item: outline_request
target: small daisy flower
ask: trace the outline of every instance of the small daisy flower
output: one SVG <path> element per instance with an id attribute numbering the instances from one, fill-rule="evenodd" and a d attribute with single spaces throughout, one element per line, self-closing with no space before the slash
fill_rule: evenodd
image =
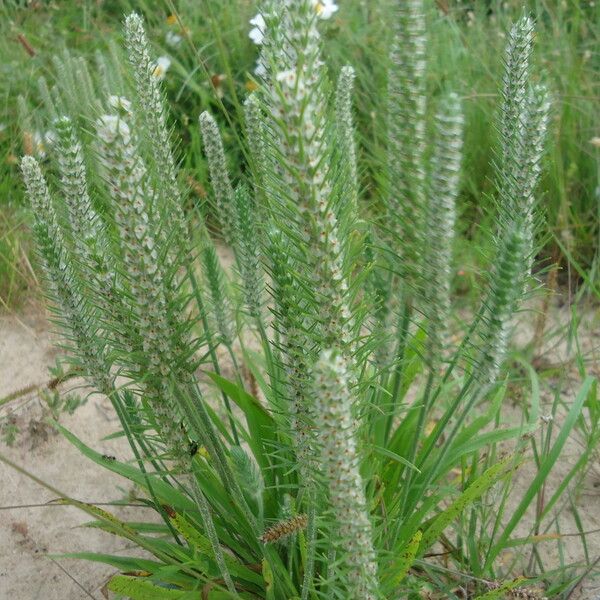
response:
<path id="1" fill-rule="evenodd" d="M 177 19 L 176 15 L 172 14 L 166 18 L 166 20 L 167 24 L 173 26 L 171 25 L 175 25 L 177 23 Z"/>
<path id="2" fill-rule="evenodd" d="M 340 8 L 335 2 L 335 0 L 317 0 L 314 4 L 315 9 L 319 17 L 324 20 L 331 18 L 336 11 Z"/>
<path id="3" fill-rule="evenodd" d="M 167 45 L 174 48 L 178 47 L 182 43 L 183 37 L 177 33 L 172 31 L 168 31 L 165 36 L 165 41 Z"/>
<path id="4" fill-rule="evenodd" d="M 249 34 L 250 39 L 257 45 L 263 44 L 266 27 L 266 23 L 263 14 L 259 13 L 250 20 L 250 24 L 254 26 L 251 30 Z"/>
<path id="5" fill-rule="evenodd" d="M 170 67 L 172 62 L 168 56 L 162 56 L 157 59 L 153 74 L 158 80 L 163 80 L 167 71 Z"/>

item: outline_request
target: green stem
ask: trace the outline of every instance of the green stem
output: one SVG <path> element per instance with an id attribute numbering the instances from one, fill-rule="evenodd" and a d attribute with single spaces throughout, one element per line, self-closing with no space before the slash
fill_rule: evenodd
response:
<path id="1" fill-rule="evenodd" d="M 231 593 L 236 594 L 236 589 L 226 564 L 222 549 L 219 543 L 218 535 L 214 524 L 210 510 L 210 506 L 200 487 L 199 481 L 195 480 L 192 484 L 192 492 L 202 518 L 206 533 L 211 545 L 217 565 L 227 588 Z"/>
<path id="2" fill-rule="evenodd" d="M 217 375 L 221 374 L 218 358 L 214 347 L 211 341 L 212 337 L 210 334 L 210 330 L 203 299 L 200 292 L 197 280 L 193 271 L 192 266 L 188 263 L 187 273 L 191 284 L 198 311 L 202 324 L 207 336 L 207 342 L 209 353 L 214 370 Z M 239 438 L 232 411 L 229 398 L 225 392 L 221 390 L 221 395 L 227 412 L 233 437 L 236 445 L 240 446 Z"/>
<path id="3" fill-rule="evenodd" d="M 416 429 L 412 437 L 412 442 L 410 452 L 408 459 L 409 463 L 414 464 L 415 459 L 419 442 L 421 441 L 426 417 L 429 411 L 431 390 L 434 378 L 432 372 L 430 372 L 427 381 L 425 391 L 423 397 Z M 404 484 L 402 505 L 403 509 L 407 501 L 414 475 L 414 470 L 411 468 L 405 469 L 406 477 Z"/>
<path id="4" fill-rule="evenodd" d="M 308 517 L 306 539 L 307 544 L 301 600 L 307 600 L 310 593 L 314 586 L 314 577 L 316 546 L 316 537 L 317 533 L 316 522 L 316 500 L 314 491 L 310 491 L 308 499 L 308 506 L 307 515 Z"/>
<path id="5" fill-rule="evenodd" d="M 391 401 L 391 405 L 386 425 L 385 436 L 385 441 L 387 442 L 392 428 L 399 396 L 404 366 L 404 355 L 406 350 L 410 321 L 412 310 L 410 303 L 405 302 L 401 321 L 398 328 L 398 344 L 396 354 L 396 365 L 394 373 L 394 384 Z"/>

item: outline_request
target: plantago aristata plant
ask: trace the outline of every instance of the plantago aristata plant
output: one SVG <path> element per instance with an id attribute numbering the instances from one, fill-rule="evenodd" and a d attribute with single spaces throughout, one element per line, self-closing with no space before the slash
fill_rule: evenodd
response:
<path id="1" fill-rule="evenodd" d="M 498 384 L 509 348 L 512 319 L 528 289 L 539 219 L 536 198 L 549 111 L 548 93 L 530 82 L 533 23 L 525 16 L 509 32 L 499 123 L 494 248 L 478 311 L 458 348 L 451 343 L 453 253 L 461 180 L 464 121 L 460 96 L 448 89 L 430 104 L 427 86 L 427 9 L 422 0 L 397 3 L 388 85 L 388 155 L 380 166 L 386 175 L 379 215 L 367 211 L 360 183 L 361 155 L 353 119 L 354 68 L 347 66 L 331 77 L 322 48 L 321 32 L 340 7 L 331 0 L 264 0 L 252 22 L 251 38 L 260 49 L 253 88 L 242 109 L 248 168 L 232 173 L 219 128 L 220 116 L 198 107 L 199 126 L 209 177 L 206 187 L 221 237 L 233 253 L 235 268 L 228 271 L 222 262 L 223 247 L 213 239 L 202 209 L 189 211 L 172 146 L 161 71 L 148 42 L 141 17 L 132 13 L 124 23 L 133 90 L 102 55 L 98 82 L 78 63 L 78 76 L 59 63 L 70 85 L 85 84 L 94 127 L 87 135 L 70 101 L 56 101 L 65 87 L 41 85 L 57 140 L 47 149 L 59 171 L 58 190 L 49 189 L 37 160 L 25 156 L 21 168 L 34 213 L 33 228 L 50 293 L 73 356 L 95 390 L 110 397 L 132 448 L 133 464 L 112 460 L 104 466 L 134 481 L 163 522 L 129 526 L 85 504 L 98 526 L 129 540 L 153 556 L 142 564 L 131 558 L 98 556 L 123 570 L 108 583 L 110 591 L 133 598 L 154 597 L 375 600 L 411 597 L 429 586 L 446 598 L 457 585 L 471 597 L 497 578 L 496 556 L 525 542 L 510 538 L 527 504 L 503 531 L 501 519 L 487 529 L 484 500 L 503 484 L 507 490 L 538 422 L 507 426 L 501 408 L 505 388 Z M 568 420 L 572 427 L 592 386 L 586 382 Z M 460 534 L 460 525 L 468 513 L 481 541 Z M 101 463 L 102 457 L 65 430 L 64 434 L 88 456 Z M 508 439 L 519 451 L 498 457 Z M 448 563 L 438 562 L 438 541 Z M 519 587 L 516 578 L 498 589 Z"/>
<path id="2" fill-rule="evenodd" d="M 401 248 L 397 248 L 401 261 L 400 266 L 404 271 L 403 277 L 413 289 L 421 284 L 419 276 L 421 250 L 424 246 L 424 223 L 426 207 L 425 182 L 426 118 L 427 103 L 426 94 L 427 42 L 426 33 L 425 2 L 421 0 L 408 0 L 396 3 L 395 34 L 389 58 L 390 66 L 388 77 L 388 172 L 389 197 L 387 218 L 394 235 L 405 241 Z"/>

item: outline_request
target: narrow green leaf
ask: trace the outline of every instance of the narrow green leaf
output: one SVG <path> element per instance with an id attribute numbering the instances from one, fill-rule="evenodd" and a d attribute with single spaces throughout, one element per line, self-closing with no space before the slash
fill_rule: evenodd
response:
<path id="1" fill-rule="evenodd" d="M 264 582 L 266 589 L 266 596 L 267 600 L 275 600 L 273 583 L 274 581 L 272 570 L 268 560 L 263 559 L 262 564 L 262 571 Z"/>
<path id="2" fill-rule="evenodd" d="M 208 375 L 221 390 L 238 405 L 245 415 L 249 430 L 249 436 L 246 440 L 250 447 L 264 475 L 268 475 L 271 469 L 269 455 L 273 452 L 276 442 L 275 434 L 276 424 L 271 416 L 258 400 L 235 384 L 215 373 L 209 371 Z"/>
<path id="3" fill-rule="evenodd" d="M 169 517 L 171 522 L 175 528 L 188 543 L 190 547 L 194 549 L 204 556 L 209 557 L 214 560 L 214 553 L 209 539 L 202 533 L 182 514 L 177 513 Z M 257 585 L 262 586 L 263 582 L 263 578 L 257 573 L 242 564 L 233 556 L 225 552 L 223 555 L 225 562 L 231 574 L 236 577 Z"/>
<path id="4" fill-rule="evenodd" d="M 108 589 L 113 592 L 125 595 L 132 600 L 182 600 L 186 594 L 191 600 L 192 595 L 182 590 L 177 590 L 157 585 L 146 579 L 121 575 L 115 575 L 108 583 Z M 194 596 L 199 600 L 200 598 L 200 593 L 198 591 Z"/>
<path id="5" fill-rule="evenodd" d="M 404 579 L 408 573 L 414 562 L 422 539 L 422 531 L 418 530 L 413 536 L 406 546 L 395 560 L 389 571 L 389 575 L 390 579 L 389 583 L 392 588 L 396 588 Z"/>
<path id="6" fill-rule="evenodd" d="M 436 517 L 431 525 L 425 531 L 419 548 L 418 555 L 422 556 L 429 547 L 434 544 L 443 532 L 464 510 L 469 505 L 479 498 L 489 489 L 504 477 L 510 473 L 519 463 L 517 458 L 513 455 L 509 455 L 499 462 L 487 469 L 481 476 L 471 483 L 467 488 L 449 507 Z"/>
<path id="7" fill-rule="evenodd" d="M 555 463 L 558 459 L 563 448 L 570 434 L 578 419 L 585 401 L 594 382 L 594 377 L 587 377 L 574 401 L 572 406 L 564 421 L 561 429 L 552 448 L 540 465 L 538 473 L 524 495 L 520 503 L 513 513 L 501 536 L 491 549 L 486 560 L 485 569 L 489 568 L 495 559 L 505 546 L 514 530 L 540 490 Z"/>
<path id="8" fill-rule="evenodd" d="M 390 450 L 383 447 L 377 446 L 372 446 L 372 448 L 375 452 L 392 460 L 400 463 L 420 473 L 420 470 L 413 464 L 401 456 L 394 452 Z"/>

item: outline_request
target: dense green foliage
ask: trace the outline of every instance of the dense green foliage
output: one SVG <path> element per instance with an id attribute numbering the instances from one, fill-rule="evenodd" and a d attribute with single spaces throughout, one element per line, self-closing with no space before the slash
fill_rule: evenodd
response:
<path id="1" fill-rule="evenodd" d="M 453 598 L 457 587 L 472 597 L 499 597 L 507 589 L 532 587 L 517 577 L 525 572 L 552 596 L 566 597 L 581 575 L 575 565 L 548 572 L 543 558 L 507 566 L 499 559 L 507 549 L 536 542 L 515 536 L 575 425 L 586 431 L 590 454 L 599 436 L 594 378 L 586 377 L 557 434 L 538 451 L 537 434 L 545 435 L 536 373 L 530 370 L 531 394 L 521 423 L 506 422 L 502 408 L 507 391 L 504 373 L 514 315 L 533 288 L 543 220 L 539 188 L 553 95 L 535 76 L 533 20 L 523 14 L 507 31 L 495 120 L 498 132 L 489 178 L 494 200 L 486 210 L 489 275 L 484 277 L 470 324 L 459 343 L 451 337 L 453 253 L 456 217 L 462 174 L 472 168 L 463 140 L 470 135 L 451 54 L 440 70 L 449 73 L 435 93 L 429 93 L 429 5 L 421 0 L 402 2 L 392 12 L 395 24 L 386 73 L 385 101 L 372 104 L 378 132 L 366 161 L 357 149 L 356 127 L 368 112 L 355 111 L 353 99 L 365 72 L 327 67 L 320 31 L 330 25 L 335 5 L 308 0 L 264 0 L 252 34 L 260 52 L 245 104 L 231 104 L 243 126 L 228 125 L 229 135 L 244 141 L 232 161 L 210 110 L 200 111 L 198 131 L 177 145 L 184 171 L 195 165 L 195 139 L 201 139 L 207 172 L 190 170 L 211 202 L 185 203 L 161 81 L 167 68 L 152 53 L 141 18 L 134 12 L 125 19 L 125 53 L 96 54 L 94 66 L 66 52 L 54 58 L 55 84 L 40 81 L 43 111 L 21 113 L 48 132 L 46 146 L 21 160 L 45 288 L 75 365 L 95 391 L 110 398 L 132 450 L 131 463 L 105 459 L 67 431 L 62 431 L 85 455 L 136 483 L 162 523 L 125 523 L 99 508 L 64 498 L 96 518 L 91 525 L 126 538 L 149 553 L 153 559 L 81 554 L 119 568 L 108 589 L 130 598 L 185 598 L 201 591 L 206 598 L 296 598 L 367 599 L 415 597 L 424 589 Z M 576 464 L 530 526 L 530 534 L 553 524 L 552 510 L 588 464 Z M 533 455 L 536 475 L 509 513 L 515 472 Z M 235 267 L 229 274 L 222 265 L 213 230 L 232 248 Z M 454 31 L 453 21 L 442 17 L 435 29 Z"/>
<path id="2" fill-rule="evenodd" d="M 207 59 L 190 48 L 170 67 L 156 58 L 137 12 L 124 19 L 124 52 L 115 47 L 84 60 L 65 50 L 53 59 L 53 75 L 39 81 L 39 110 L 21 96 L 20 123 L 25 134 L 46 131 L 44 148 L 35 147 L 20 161 L 46 293 L 75 365 L 93 390 L 110 398 L 132 450 L 131 462 L 108 460 L 64 429 L 63 434 L 91 459 L 135 483 L 160 523 L 126 523 L 94 506 L 63 498 L 93 516 L 91 525 L 127 539 L 152 557 L 144 559 L 86 553 L 77 556 L 110 564 L 119 569 L 107 588 L 128 598 L 385 599 L 404 597 L 495 598 L 514 588 L 531 597 L 536 583 L 547 597 L 566 598 L 590 564 L 551 566 L 536 548 L 541 533 L 557 529 L 556 515 L 590 462 L 578 460 L 533 518 L 528 514 L 575 427 L 586 433 L 585 459 L 594 453 L 600 430 L 595 380 L 581 368 L 582 387 L 557 424 L 540 413 L 539 381 L 533 368 L 524 368 L 531 386 L 519 424 L 508 419 L 504 408 L 509 388 L 506 372 L 514 316 L 539 283 L 535 276 L 546 235 L 543 182 L 558 93 L 550 81 L 540 82 L 534 20 L 522 12 L 502 37 L 502 66 L 488 118 L 474 117 L 464 81 L 473 58 L 437 46 L 462 47 L 473 19 L 498 28 L 484 11 L 461 19 L 422 0 L 342 5 L 314 0 L 264 0 L 251 24 L 258 52 L 248 52 L 246 16 L 228 9 L 212 17 Z M 469 232 L 486 265 L 465 330 L 455 328 L 452 291 L 456 231 Z M 186 78 L 176 97 L 175 136 L 163 87 L 175 92 L 174 72 Z M 533 463 L 532 481 L 516 491 L 515 472 Z M 235 268 L 224 269 L 217 238 L 231 248 Z M 205 90 L 192 73 L 226 73 Z M 217 26 L 217 19 L 238 21 L 245 34 L 228 44 L 235 27 Z M 392 37 L 375 36 L 391 14 Z M 488 144 L 475 156 L 473 128 Z M 559 535 L 544 539 L 563 552 Z M 372 47 L 358 43 L 361 35 L 374 36 Z M 522 548 L 508 565 L 501 557 Z M 477 207 L 481 232 L 473 235 Z"/>
<path id="3" fill-rule="evenodd" d="M 33 145 L 31 135 L 44 133 L 39 119 L 44 113 L 42 92 L 29 84 L 43 75 L 52 81 L 52 56 L 64 46 L 92 60 L 97 49 L 104 51 L 119 38 L 122 13 L 133 8 L 142 12 L 149 23 L 157 54 L 169 55 L 173 62 L 165 80 L 172 111 L 172 122 L 186 146 L 182 177 L 187 184 L 192 176 L 195 190 L 202 193 L 205 167 L 195 123 L 197 107 L 212 108 L 222 121 L 235 126 L 224 131 L 225 144 L 233 161 L 241 161 L 240 138 L 243 100 L 257 53 L 247 36 L 248 20 L 255 12 L 249 2 L 213 0 L 156 3 L 115 1 L 33 3 L 24 9 L 19 2 L 9 0 L 0 7 L 0 45 L 2 78 L 7 84 L 0 93 L 0 299 L 9 306 L 17 304 L 34 281 L 28 262 L 28 254 L 16 157 Z M 536 21 L 539 73 L 554 97 L 550 146 L 543 162 L 544 207 L 548 215 L 541 258 L 558 261 L 562 267 L 561 283 L 585 281 L 597 292 L 598 202 L 598 158 L 596 113 L 599 99 L 596 50 L 600 7 L 597 2 L 546 2 L 534 0 L 524 2 Z M 484 241 L 493 200 L 492 151 L 496 142 L 494 127 L 504 34 L 523 7 L 521 0 L 475 2 L 446 0 L 429 5 L 428 28 L 430 41 L 426 88 L 433 97 L 447 84 L 463 98 L 466 124 L 465 167 L 459 198 L 459 212 L 467 217 L 461 228 L 459 260 L 464 282 L 477 280 L 481 262 L 477 250 Z M 365 3 L 347 0 L 326 27 L 326 49 L 333 68 L 352 63 L 358 74 L 356 100 L 361 157 L 361 184 L 369 201 L 377 203 L 378 165 L 384 152 L 385 133 L 381 117 L 386 112 L 386 60 L 390 39 L 389 17 L 392 0 Z M 25 97 L 28 111 L 33 111 L 33 122 L 19 117 L 16 99 L 20 93 Z M 183 35 L 183 41 L 173 48 L 169 35 Z M 167 18 L 175 9 L 182 22 Z"/>

